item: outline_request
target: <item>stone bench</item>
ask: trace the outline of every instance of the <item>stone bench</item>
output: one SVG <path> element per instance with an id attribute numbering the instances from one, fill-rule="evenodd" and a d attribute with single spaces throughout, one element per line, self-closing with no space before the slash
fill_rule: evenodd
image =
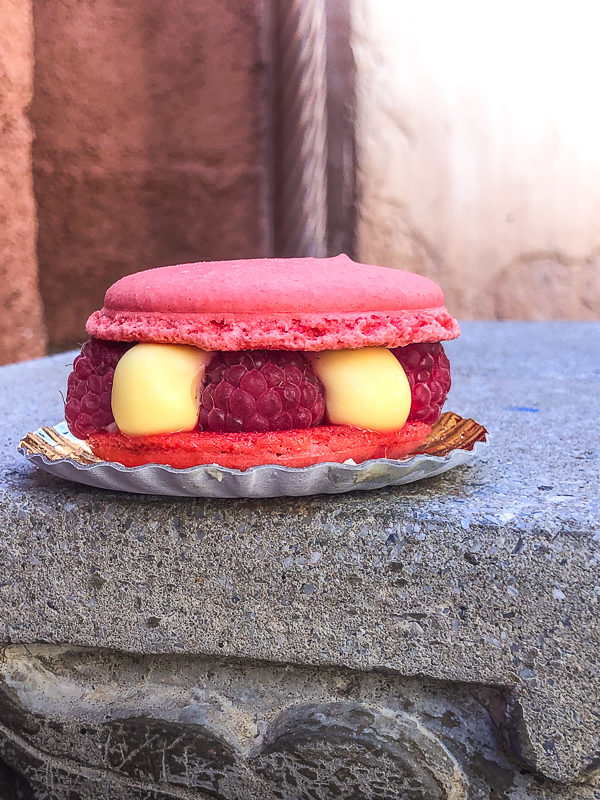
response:
<path id="1" fill-rule="evenodd" d="M 61 397 L 71 358 L 65 354 L 0 369 L 3 401 L 0 513 L 0 798 L 33 797 L 48 800 L 166 798 L 317 798 L 588 800 L 600 797 L 600 690 L 599 667 L 600 535 L 598 501 L 598 421 L 600 389 L 600 326 L 593 323 L 469 323 L 460 340 L 448 345 L 454 383 L 448 407 L 487 425 L 493 444 L 474 465 L 410 486 L 347 495 L 261 501 L 181 499 L 111 493 L 63 482 L 35 469 L 14 451 L 21 434 L 62 418 Z"/>

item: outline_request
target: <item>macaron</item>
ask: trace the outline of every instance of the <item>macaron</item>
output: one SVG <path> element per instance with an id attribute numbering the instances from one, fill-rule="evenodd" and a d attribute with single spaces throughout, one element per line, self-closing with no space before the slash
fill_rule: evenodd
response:
<path id="1" fill-rule="evenodd" d="M 85 328 L 91 337 L 107 340 L 189 344 L 210 351 L 269 349 L 312 351 L 373 346 L 396 347 L 412 343 L 441 341 L 456 338 L 459 333 L 458 325 L 445 308 L 442 290 L 431 279 L 406 271 L 356 263 L 344 254 L 329 258 L 281 258 L 193 263 L 150 269 L 124 277 L 107 290 L 103 309 L 92 314 Z"/>
<path id="2" fill-rule="evenodd" d="M 68 384 L 65 414 L 71 432 L 88 443 L 97 456 L 129 466 L 160 462 L 180 469 L 210 462 L 241 469 L 269 463 L 302 468 L 316 462 L 406 457 L 421 445 L 439 416 L 450 386 L 450 367 L 441 342 L 458 337 L 460 327 L 445 307 L 442 289 L 430 279 L 406 271 L 357 263 L 342 254 L 333 258 L 259 259 L 185 264 L 149 269 L 125 277 L 107 289 L 103 308 L 93 313 L 85 326 L 90 337 L 75 360 Z"/>

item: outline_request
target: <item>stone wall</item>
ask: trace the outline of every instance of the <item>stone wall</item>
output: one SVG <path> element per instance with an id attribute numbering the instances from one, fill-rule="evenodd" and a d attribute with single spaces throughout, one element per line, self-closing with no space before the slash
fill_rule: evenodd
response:
<path id="1" fill-rule="evenodd" d="M 0 0 L 0 291 L 0 363 L 42 355 L 45 348 L 45 336 L 38 288 L 35 252 L 35 219 L 31 167 L 31 131 L 27 116 L 27 108 L 32 98 L 33 58 L 33 25 L 30 4 L 24 0 Z"/>
<path id="2" fill-rule="evenodd" d="M 267 255 L 273 252 L 273 162 L 277 160 L 272 80 L 275 27 L 269 1 L 169 0 L 32 2 L 0 1 L 0 145 L 0 363 L 42 354 L 45 340 L 36 266 L 36 212 L 32 196 L 31 138 L 34 130 L 33 175 L 37 203 L 39 279 L 51 350 L 79 342 L 87 314 L 100 304 L 107 284 L 141 267 L 187 260 Z M 361 260 L 411 268 L 441 282 L 453 313 L 464 318 L 595 318 L 600 304 L 600 238 L 596 224 L 600 211 L 600 119 L 594 101 L 600 58 L 593 38 L 597 13 L 592 3 L 578 16 L 549 6 L 542 17 L 518 4 L 435 4 L 435 25 L 428 19 L 432 6 L 379 0 L 334 0 L 327 4 L 329 161 L 328 170 L 328 239 L 331 250 L 346 249 Z"/>
<path id="3" fill-rule="evenodd" d="M 561 785 L 532 772 L 503 744 L 494 721 L 505 701 L 502 691 L 475 686 L 448 685 L 427 679 L 326 668 L 297 667 L 172 655 L 135 656 L 103 650 L 54 645 L 0 646 L 0 709 L 7 724 L 0 726 L 0 754 L 20 769 L 11 769 L 7 778 L 17 790 L 5 800 L 226 800 L 424 800 L 595 800 L 600 783 L 593 779 L 575 787 Z"/>
<path id="4" fill-rule="evenodd" d="M 358 258 L 384 265 L 408 267 L 431 276 L 443 285 L 449 306 L 457 316 L 470 318 L 595 319 L 600 305 L 600 162 L 598 146 L 600 119 L 595 101 L 600 60 L 594 37 L 598 26 L 598 9 L 591 3 L 575 12 L 563 6 L 515 3 L 410 3 L 391 0 L 353 0 L 353 47 L 357 66 L 358 226 Z"/>
<path id="5" fill-rule="evenodd" d="M 64 0 L 54 3 L 35 0 L 35 95 L 30 113 L 35 130 L 34 171 L 39 218 L 39 271 L 52 348 L 64 347 L 81 339 L 87 315 L 101 304 L 106 287 L 121 276 L 144 267 L 185 261 L 267 255 L 271 240 L 269 201 L 267 45 L 266 3 L 214 0 L 198 3 L 191 0 L 137 0 L 133 2 Z"/>

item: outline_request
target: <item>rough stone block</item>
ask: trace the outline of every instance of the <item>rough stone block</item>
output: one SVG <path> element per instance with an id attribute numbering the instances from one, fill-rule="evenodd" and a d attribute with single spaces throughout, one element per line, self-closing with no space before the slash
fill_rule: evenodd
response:
<path id="1" fill-rule="evenodd" d="M 493 445 L 481 461 L 419 484 L 370 492 L 296 499 L 211 501 L 107 493 L 68 483 L 34 470 L 13 452 L 20 433 L 61 417 L 59 389 L 68 374 L 65 355 L 0 370 L 4 396 L 29 398 L 23 407 L 9 402 L 3 437 L 0 501 L 0 638 L 5 642 L 0 659 L 0 757 L 13 768 L 18 764 L 41 798 L 171 797 L 265 798 L 330 797 L 490 800 L 595 800 L 600 790 L 598 774 L 600 687 L 598 679 L 600 555 L 598 500 L 598 440 L 589 424 L 582 424 L 579 396 L 573 392 L 573 376 L 588 389 L 588 420 L 597 413 L 600 332 L 595 324 L 471 323 L 448 349 L 454 374 L 449 406 L 488 425 Z"/>

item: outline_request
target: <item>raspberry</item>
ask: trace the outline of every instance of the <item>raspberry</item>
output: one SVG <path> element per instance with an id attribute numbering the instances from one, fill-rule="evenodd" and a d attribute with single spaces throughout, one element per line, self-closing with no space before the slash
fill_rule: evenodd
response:
<path id="1" fill-rule="evenodd" d="M 450 368 L 449 361 L 440 342 L 432 343 L 413 344 L 393 349 L 392 352 L 400 362 L 406 373 L 411 388 L 412 400 L 408 421 L 420 421 L 430 424 L 434 423 L 440 418 L 442 408 L 451 385 Z"/>
<path id="2" fill-rule="evenodd" d="M 70 431 L 78 438 L 85 439 L 93 432 L 107 429 L 114 421 L 111 406 L 111 394 L 114 371 L 117 363 L 130 344 L 92 339 L 82 345 L 81 353 L 75 358 L 72 371 L 69 377 L 65 413 L 65 417 Z"/>
<path id="3" fill-rule="evenodd" d="M 319 424 L 323 418 L 325 407 L 322 385 L 305 356 L 294 351 L 277 351 L 256 350 L 241 352 L 218 352 L 209 363 L 206 373 L 206 381 L 200 395 L 199 429 L 218 432 L 267 431 L 309 428 Z"/>

